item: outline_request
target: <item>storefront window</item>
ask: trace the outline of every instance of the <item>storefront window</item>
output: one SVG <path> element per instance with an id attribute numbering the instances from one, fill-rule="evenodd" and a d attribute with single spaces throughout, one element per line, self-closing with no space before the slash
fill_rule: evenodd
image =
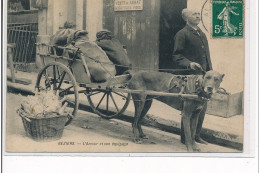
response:
<path id="1" fill-rule="evenodd" d="M 8 0 L 8 12 L 15 12 L 24 11 L 31 10 L 30 4 L 30 0 Z"/>

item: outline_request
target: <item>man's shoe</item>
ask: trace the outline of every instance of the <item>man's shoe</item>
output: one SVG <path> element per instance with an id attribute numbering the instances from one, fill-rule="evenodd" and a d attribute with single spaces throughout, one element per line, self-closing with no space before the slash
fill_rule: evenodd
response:
<path id="1" fill-rule="evenodd" d="M 185 144 L 185 137 L 183 136 L 181 136 L 181 143 L 184 144 Z"/>

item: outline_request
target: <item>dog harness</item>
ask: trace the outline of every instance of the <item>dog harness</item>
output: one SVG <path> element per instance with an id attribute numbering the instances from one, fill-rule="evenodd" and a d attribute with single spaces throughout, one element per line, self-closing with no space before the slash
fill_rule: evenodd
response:
<path id="1" fill-rule="evenodd" d="M 168 88 L 168 92 L 178 93 L 183 94 L 193 94 L 197 95 L 202 98 L 206 98 L 207 99 L 211 97 L 209 95 L 205 93 L 203 86 L 203 79 L 202 75 L 173 75 L 169 80 L 168 85 L 167 85 L 169 89 Z"/>

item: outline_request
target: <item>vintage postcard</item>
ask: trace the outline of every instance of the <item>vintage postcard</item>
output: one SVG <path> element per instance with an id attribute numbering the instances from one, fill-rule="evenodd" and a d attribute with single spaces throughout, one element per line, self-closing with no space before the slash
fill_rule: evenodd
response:
<path id="1" fill-rule="evenodd" d="M 244 108 L 245 88 L 245 62 L 247 57 L 245 56 L 246 16 L 245 8 L 247 0 L 55 0 L 6 0 L 6 23 L 4 27 L 6 34 L 6 90 L 6 110 L 4 118 L 4 150 L 6 154 L 21 153 L 36 153 L 40 154 L 55 153 L 123 153 L 241 153 L 245 152 L 244 138 L 248 135 L 244 125 L 246 112 Z"/>

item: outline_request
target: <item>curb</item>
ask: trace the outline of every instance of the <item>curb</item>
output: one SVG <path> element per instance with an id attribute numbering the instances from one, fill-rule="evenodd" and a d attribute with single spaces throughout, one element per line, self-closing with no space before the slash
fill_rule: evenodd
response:
<path id="1" fill-rule="evenodd" d="M 210 143 L 219 145 L 235 149 L 242 151 L 243 149 L 243 137 L 238 135 L 233 134 L 214 130 L 206 128 L 203 128 L 201 132 L 201 136 L 207 141 Z M 167 132 L 173 133 L 179 135 L 181 126 L 180 122 L 178 122 L 170 120 L 163 119 L 150 114 L 146 115 L 143 120 L 143 125 L 161 130 Z M 32 95 L 34 95 L 34 92 L 25 87 L 20 87 L 10 82 L 7 82 L 7 88 L 12 90 L 10 91 L 16 91 L 21 92 L 25 94 Z M 134 112 L 126 110 L 121 116 L 116 119 L 119 119 L 128 122 L 132 123 L 133 121 Z M 90 106 L 82 101 L 80 99 L 79 109 L 93 113 L 94 113 Z"/>

